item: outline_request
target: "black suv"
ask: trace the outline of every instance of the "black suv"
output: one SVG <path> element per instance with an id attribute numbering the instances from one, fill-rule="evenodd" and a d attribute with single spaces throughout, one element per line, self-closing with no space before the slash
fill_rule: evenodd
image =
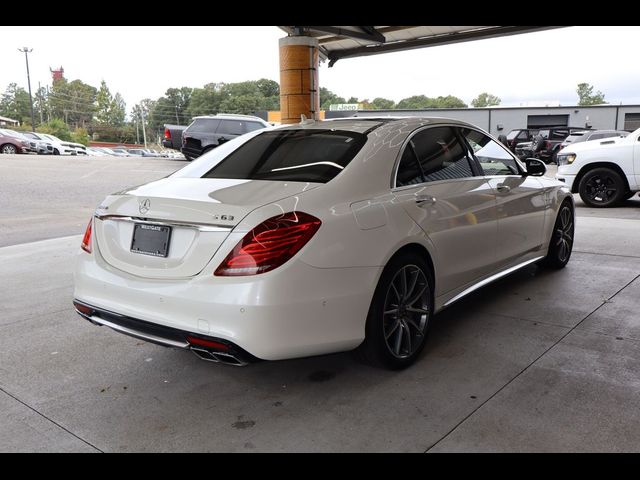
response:
<path id="1" fill-rule="evenodd" d="M 538 129 L 513 129 L 507 134 L 506 138 L 507 142 L 506 145 L 512 152 L 516 153 L 516 146 L 521 143 L 530 142 L 538 131 Z"/>
<path id="2" fill-rule="evenodd" d="M 556 161 L 557 154 L 560 149 L 563 142 L 571 133 L 578 131 L 585 131 L 590 129 L 583 127 L 555 126 L 557 127 L 541 127 L 537 133 L 533 137 L 532 141 L 528 143 L 521 143 L 517 145 L 515 154 L 520 158 L 537 158 L 548 164 Z"/>
<path id="3" fill-rule="evenodd" d="M 187 160 L 191 160 L 222 144 L 223 143 L 240 135 L 253 131 L 271 126 L 271 125 L 258 117 L 245 115 L 220 114 L 213 116 L 203 116 L 195 117 L 192 122 L 182 134 L 182 146 L 181 150 Z"/>

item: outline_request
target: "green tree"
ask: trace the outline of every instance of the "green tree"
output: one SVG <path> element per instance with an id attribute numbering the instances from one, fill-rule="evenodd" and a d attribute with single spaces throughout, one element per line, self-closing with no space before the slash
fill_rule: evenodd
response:
<path id="1" fill-rule="evenodd" d="M 385 98 L 379 97 L 377 97 L 370 103 L 375 106 L 376 109 L 394 109 L 396 105 L 394 101 Z"/>
<path id="2" fill-rule="evenodd" d="M 180 88 L 170 88 L 166 91 L 164 96 L 158 99 L 151 110 L 147 119 L 149 127 L 153 130 L 160 130 L 165 123 L 177 123 L 181 125 L 186 125 L 190 123 L 191 117 L 187 112 L 193 89 L 189 87 L 182 87 Z"/>
<path id="3" fill-rule="evenodd" d="M 440 96 L 433 98 L 422 95 L 418 95 L 402 99 L 396 106 L 397 109 L 415 109 L 438 108 L 464 108 L 468 106 L 459 98 L 451 95 L 445 96 L 447 97 Z"/>
<path id="4" fill-rule="evenodd" d="M 601 91 L 597 91 L 595 94 L 593 93 L 594 87 L 587 83 L 579 83 L 577 86 L 578 101 L 578 105 L 583 106 L 602 104 L 608 103 L 604 100 L 605 96 Z"/>
<path id="5" fill-rule="evenodd" d="M 496 96 L 486 92 L 480 94 L 474 99 L 473 99 L 471 103 L 473 107 L 487 107 L 491 106 L 500 105 L 501 99 Z"/>
<path id="6" fill-rule="evenodd" d="M 10 83 L 0 98 L 0 115 L 20 121 L 22 123 L 30 123 L 31 119 L 30 114 L 30 105 L 29 96 L 25 89 L 19 86 L 15 83 Z"/>
<path id="7" fill-rule="evenodd" d="M 85 127 L 93 118 L 96 108 L 97 89 L 79 80 L 74 80 L 70 82 L 63 78 L 54 81 L 48 98 L 50 103 L 52 116 L 56 118 L 63 118 L 66 124 Z"/>
<path id="8" fill-rule="evenodd" d="M 111 109 L 113 98 L 108 87 L 107 86 L 106 82 L 102 79 L 101 84 L 96 96 L 96 110 L 95 119 L 97 123 L 102 124 L 110 124 L 110 117 Z"/>
<path id="9" fill-rule="evenodd" d="M 123 98 L 119 92 L 117 92 L 112 101 L 110 111 L 110 124 L 117 126 L 123 126 L 125 122 L 126 114 L 126 104 Z"/>
<path id="10" fill-rule="evenodd" d="M 71 133 L 67 124 L 62 119 L 58 118 L 53 118 L 51 121 L 44 123 L 38 127 L 37 126 L 37 131 L 40 132 L 50 134 L 55 136 L 62 140 L 71 141 Z"/>
<path id="11" fill-rule="evenodd" d="M 329 90 L 321 86 L 320 91 L 320 101 L 321 109 L 328 110 L 331 104 L 342 104 L 347 103 L 345 99 L 336 95 L 336 94 Z"/>
<path id="12" fill-rule="evenodd" d="M 399 101 L 396 107 L 398 109 L 421 109 L 430 108 L 433 106 L 432 99 L 424 95 L 418 95 L 406 98 Z"/>
<path id="13" fill-rule="evenodd" d="M 43 122 L 50 118 L 50 108 L 48 100 L 47 90 L 45 87 L 41 87 L 35 92 L 34 99 L 34 111 L 36 119 L 36 123 L 43 123 L 38 121 L 42 118 Z"/>
<path id="14" fill-rule="evenodd" d="M 78 143 L 80 143 L 86 146 L 88 146 L 89 142 L 89 135 L 86 129 L 82 128 L 78 128 L 73 132 L 71 134 L 71 141 Z"/>

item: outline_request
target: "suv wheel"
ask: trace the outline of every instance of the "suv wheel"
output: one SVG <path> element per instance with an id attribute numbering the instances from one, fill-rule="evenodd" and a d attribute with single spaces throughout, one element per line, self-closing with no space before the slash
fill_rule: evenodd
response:
<path id="1" fill-rule="evenodd" d="M 584 203 L 591 207 L 610 207 L 620 202 L 625 196 L 627 189 L 621 176 L 614 170 L 607 168 L 596 168 L 586 173 L 581 180 L 578 188 L 580 196 Z"/>

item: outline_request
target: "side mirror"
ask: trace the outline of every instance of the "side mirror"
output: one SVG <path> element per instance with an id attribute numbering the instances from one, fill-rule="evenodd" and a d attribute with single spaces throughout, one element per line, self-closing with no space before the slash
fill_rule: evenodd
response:
<path id="1" fill-rule="evenodd" d="M 547 170 L 545 163 L 538 159 L 532 158 L 528 158 L 525 160 L 526 170 L 526 176 L 542 176 L 546 174 Z"/>

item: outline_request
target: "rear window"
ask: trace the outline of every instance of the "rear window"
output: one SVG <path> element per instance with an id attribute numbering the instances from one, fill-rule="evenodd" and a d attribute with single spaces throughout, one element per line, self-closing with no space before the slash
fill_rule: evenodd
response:
<path id="1" fill-rule="evenodd" d="M 366 142 L 366 136 L 356 132 L 333 130 L 314 130 L 285 130 L 265 132 L 251 139 L 234 151 L 203 176 L 203 178 L 218 178 L 264 180 L 280 180 L 327 183 L 345 168 Z"/>

